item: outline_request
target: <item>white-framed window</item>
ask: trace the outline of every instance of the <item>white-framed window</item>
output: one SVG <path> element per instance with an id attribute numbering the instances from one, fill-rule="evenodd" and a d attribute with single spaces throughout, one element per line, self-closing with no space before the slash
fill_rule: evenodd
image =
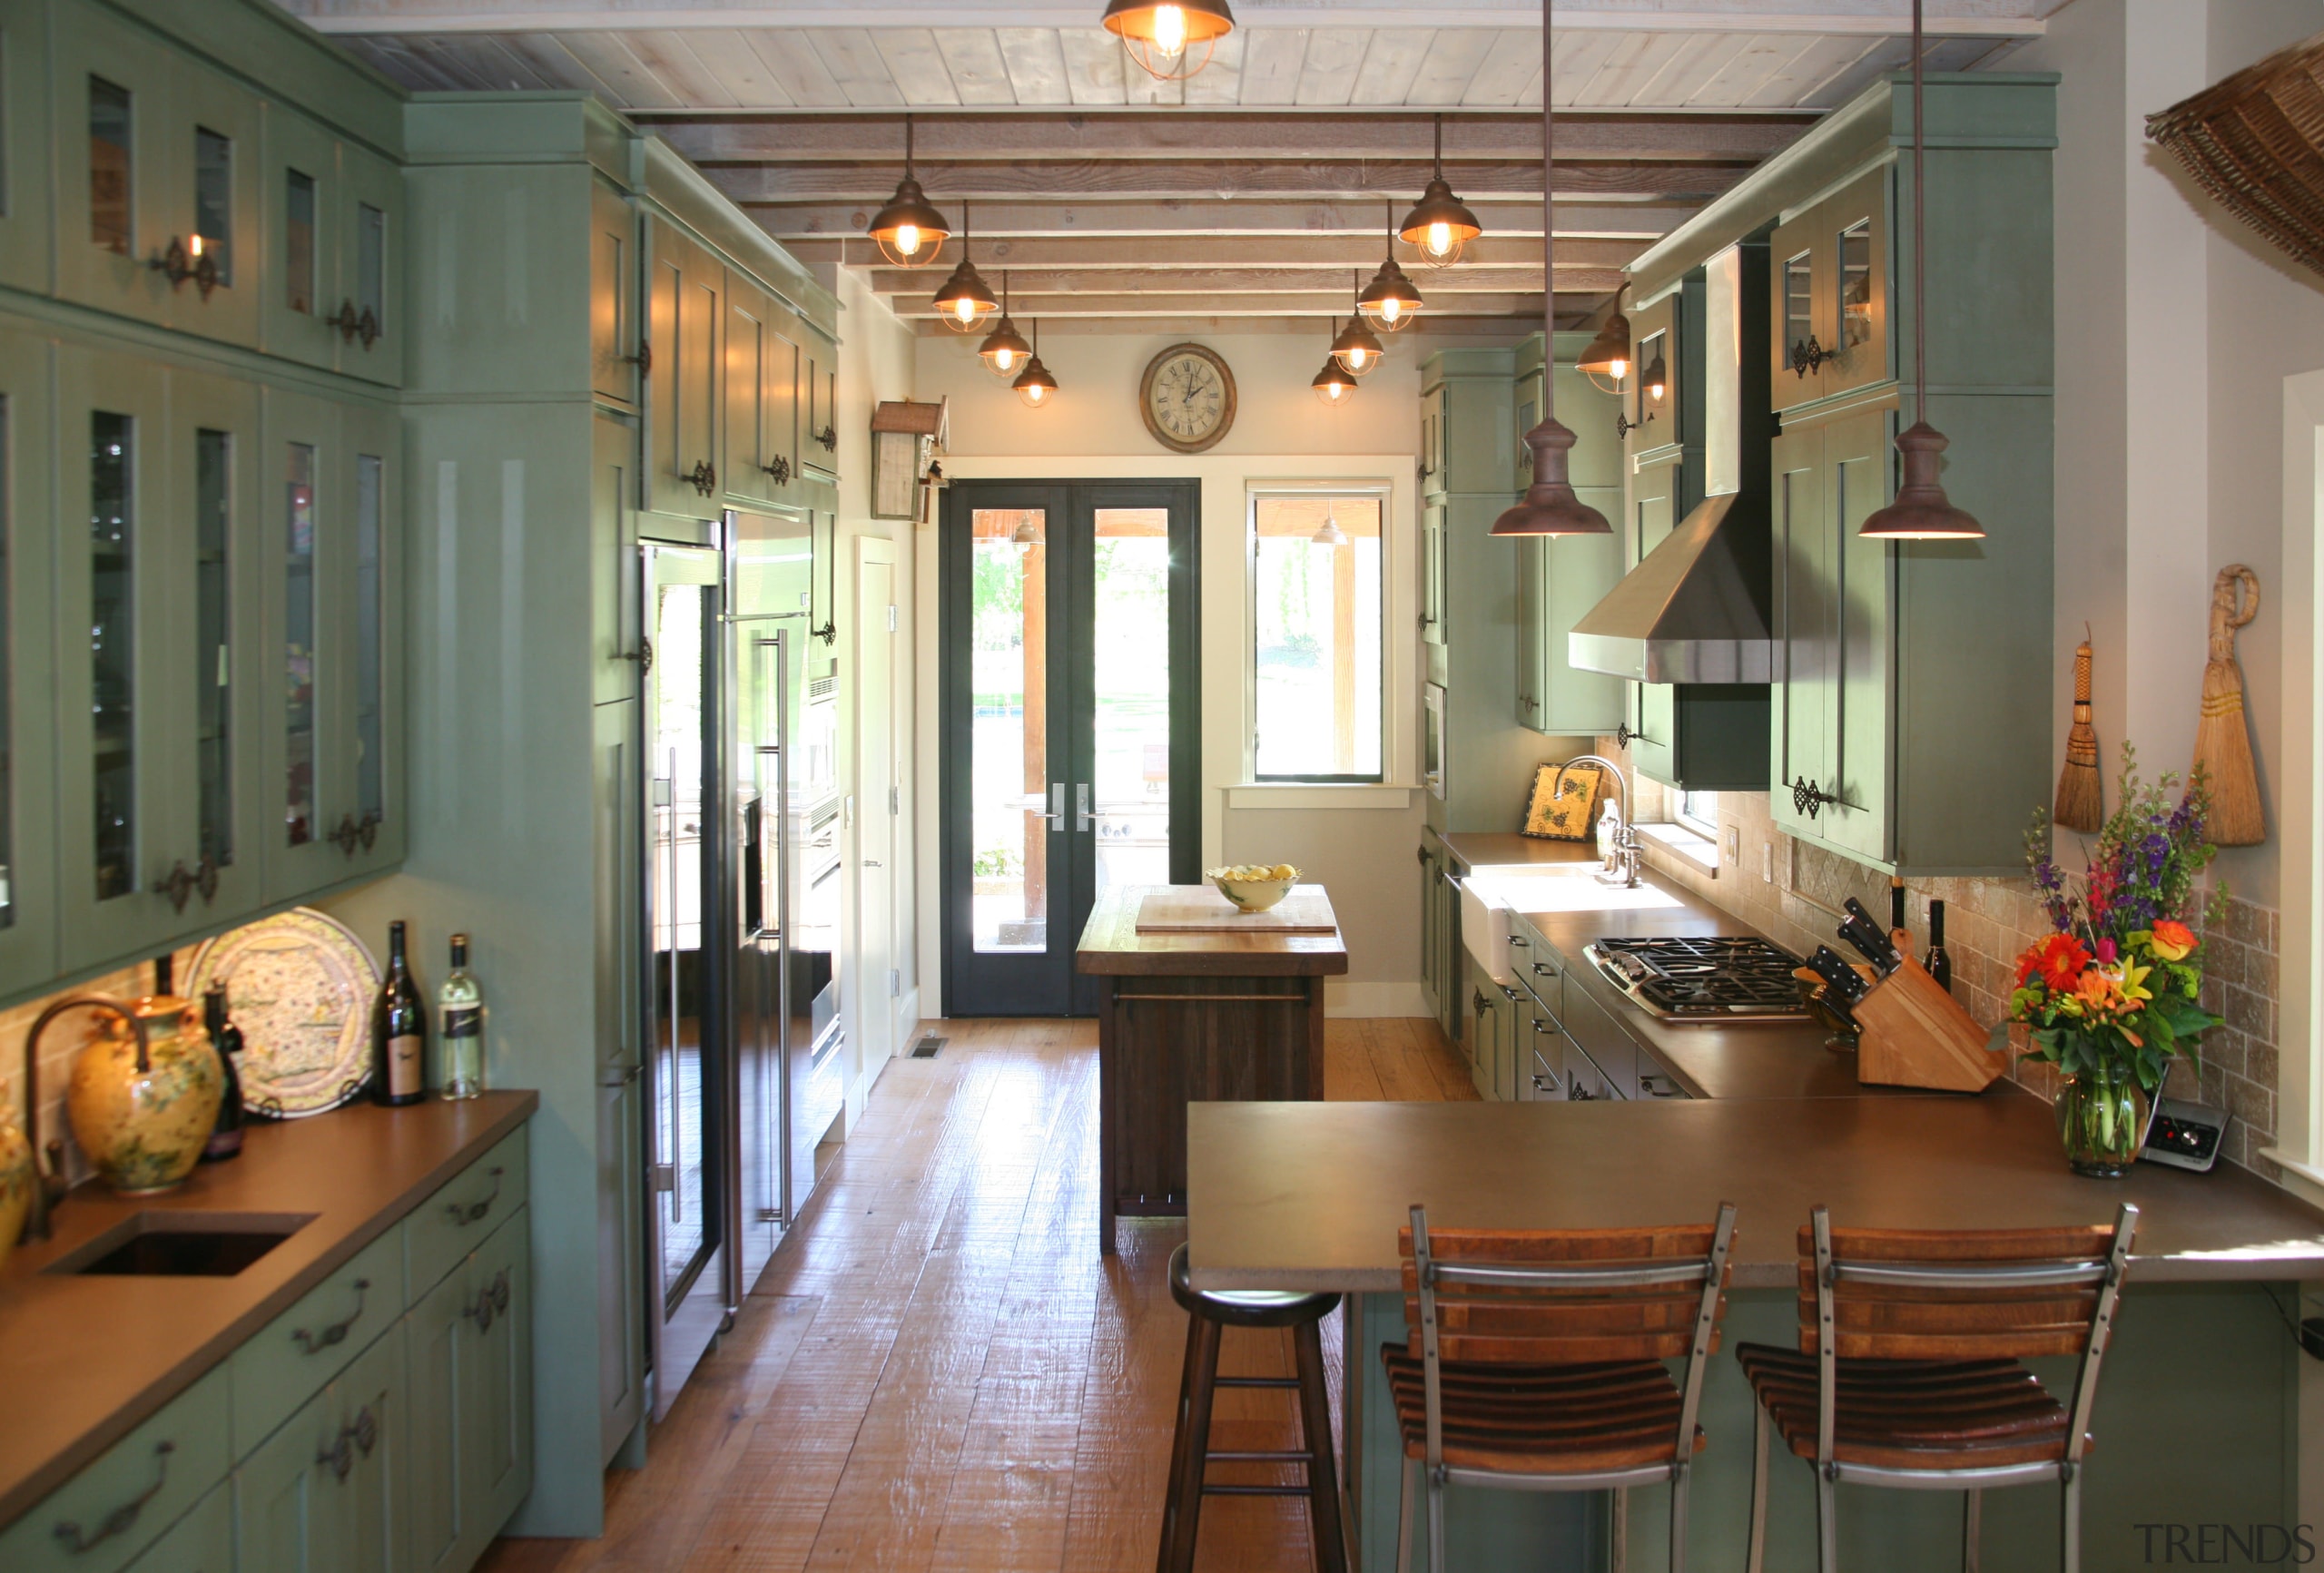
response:
<path id="1" fill-rule="evenodd" d="M 1248 604 L 1246 632 L 1250 676 L 1252 780 L 1258 782 L 1379 782 L 1384 780 L 1386 662 L 1384 550 L 1390 493 L 1380 484 L 1275 489 L 1254 487 L 1249 495 Z"/>
<path id="2" fill-rule="evenodd" d="M 1689 791 L 1681 792 L 1673 816 L 1679 824 L 1699 835 L 1715 841 L 1718 838 L 1718 795 L 1715 791 Z"/>

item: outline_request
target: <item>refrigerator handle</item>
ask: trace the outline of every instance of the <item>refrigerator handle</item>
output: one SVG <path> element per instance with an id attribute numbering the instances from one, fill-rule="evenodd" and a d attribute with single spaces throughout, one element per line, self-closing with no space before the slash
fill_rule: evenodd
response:
<path id="1" fill-rule="evenodd" d="M 1088 832 L 1093 829 L 1094 818 L 1091 808 L 1091 789 L 1088 782 L 1077 783 L 1076 793 L 1076 821 L 1074 828 L 1077 832 Z"/>
<path id="2" fill-rule="evenodd" d="M 676 786 L 678 776 L 678 751 L 674 746 L 668 752 L 670 792 L 665 913 L 671 935 L 669 952 L 668 1068 L 660 1086 L 661 1097 L 667 1109 L 668 1145 L 658 1161 L 674 1165 L 681 1150 L 679 1076 L 681 1051 L 679 1041 L 680 998 L 680 966 L 676 935 L 678 917 L 677 840 L 679 833 Z M 683 1193 L 674 1185 L 668 1192 L 672 1222 L 683 1222 Z"/>
<path id="3" fill-rule="evenodd" d="M 790 1066 L 792 915 L 790 911 L 793 829 L 789 783 L 790 742 L 792 723 L 789 682 L 791 628 L 778 627 L 771 643 L 773 646 L 776 752 L 773 855 L 777 942 L 772 957 L 762 963 L 773 967 L 776 1031 L 773 1055 L 761 1054 L 763 1073 L 771 1067 L 779 1096 L 770 1100 L 762 1094 L 761 1108 L 774 1110 L 775 1136 L 772 1162 L 765 1165 L 768 1186 L 763 1211 L 771 1220 L 785 1220 L 785 1187 L 789 1174 L 792 1086 Z"/>

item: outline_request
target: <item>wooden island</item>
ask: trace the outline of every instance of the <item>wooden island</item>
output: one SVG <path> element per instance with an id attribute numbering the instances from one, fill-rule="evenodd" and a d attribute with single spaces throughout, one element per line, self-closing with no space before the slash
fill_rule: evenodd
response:
<path id="1" fill-rule="evenodd" d="M 1116 1215 L 1183 1215 L 1187 1203 L 1187 1110 L 1190 1101 L 1321 1101 L 1324 1095 L 1324 978 L 1348 971 L 1347 951 L 1322 886 L 1297 885 L 1274 912 L 1243 917 L 1211 886 L 1117 886 L 1101 893 L 1078 948 L 1078 970 L 1100 978 L 1100 1250 L 1113 1253 Z"/>

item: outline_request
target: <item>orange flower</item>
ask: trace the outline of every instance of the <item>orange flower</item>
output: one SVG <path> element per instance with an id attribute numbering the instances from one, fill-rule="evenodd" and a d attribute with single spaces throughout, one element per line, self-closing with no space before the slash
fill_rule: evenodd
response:
<path id="1" fill-rule="evenodd" d="M 2070 935 L 2055 932 L 2024 951 L 2019 959 L 2018 982 L 2022 988 L 2038 974 L 2046 987 L 2053 992 L 2071 992 L 2092 958 L 2090 952 Z"/>
<path id="2" fill-rule="evenodd" d="M 2156 955 L 2166 961 L 2179 961 L 2190 955 L 2199 943 L 2196 936 L 2187 926 L 2175 920 L 2162 919 L 2153 924 L 2150 943 Z"/>
<path id="3" fill-rule="evenodd" d="M 2094 968 L 2082 973 L 2073 990 L 2090 1008 L 2103 1010 L 2112 1001 L 2115 993 L 2115 981 L 2102 971 Z"/>

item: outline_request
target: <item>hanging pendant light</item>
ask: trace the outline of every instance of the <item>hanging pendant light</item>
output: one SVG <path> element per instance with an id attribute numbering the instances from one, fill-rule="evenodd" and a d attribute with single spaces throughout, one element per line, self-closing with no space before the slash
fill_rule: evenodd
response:
<path id="1" fill-rule="evenodd" d="M 1122 40 L 1127 53 L 1147 74 L 1163 81 L 1183 80 L 1199 74 L 1209 64 L 1216 41 L 1233 31 L 1235 24 L 1227 0 L 1109 0 L 1101 25 Z"/>
<path id="2" fill-rule="evenodd" d="M 1390 250 L 1378 270 L 1358 297 L 1359 311 L 1366 322 L 1377 331 L 1393 334 L 1409 327 L 1423 307 L 1422 297 L 1395 260 L 1392 250 L 1394 237 L 1393 203 L 1387 206 Z"/>
<path id="3" fill-rule="evenodd" d="M 996 325 L 979 348 L 978 354 L 984 366 L 996 376 L 1010 377 L 1023 367 L 1030 357 L 1031 348 L 1018 330 L 1009 313 L 1009 271 L 1004 269 L 1001 311 Z"/>
<path id="4" fill-rule="evenodd" d="M 1631 333 L 1630 321 L 1620 310 L 1621 288 L 1618 287 L 1613 310 L 1593 341 L 1578 359 L 1577 366 L 1601 391 L 1618 395 L 1631 366 Z"/>
<path id="5" fill-rule="evenodd" d="M 1949 440 L 1926 421 L 1924 186 L 1923 169 L 1923 79 L 1922 0 L 1912 0 L 1913 173 L 1914 217 L 1915 424 L 1899 433 L 1895 444 L 1901 456 L 1901 477 L 1896 501 L 1872 514 L 1859 528 L 1859 536 L 1881 539 L 1931 540 L 1983 538 L 1986 533 L 1974 516 L 1950 503 L 1941 481 L 1941 458 Z"/>
<path id="6" fill-rule="evenodd" d="M 1027 408 L 1043 408 L 1053 398 L 1058 390 L 1058 383 L 1040 360 L 1038 351 L 1038 320 L 1033 323 L 1032 352 L 1011 386 Z"/>
<path id="7" fill-rule="evenodd" d="M 1020 516 L 1011 534 L 1010 542 L 1021 551 L 1046 544 L 1037 514 L 1029 512 Z"/>
<path id="8" fill-rule="evenodd" d="M 1352 315 L 1348 324 L 1335 335 L 1330 349 L 1331 356 L 1351 375 L 1360 379 L 1377 367 L 1384 355 L 1384 347 L 1365 323 L 1359 311 Z"/>
<path id="9" fill-rule="evenodd" d="M 1335 547 L 1348 544 L 1349 537 L 1335 519 L 1335 504 L 1327 501 L 1326 519 L 1310 536 L 1311 544 L 1318 546 Z"/>
<path id="10" fill-rule="evenodd" d="M 1572 431 L 1557 421 L 1554 413 L 1555 383 L 1553 134 L 1551 85 L 1553 82 L 1552 0 L 1542 0 L 1543 162 L 1543 355 L 1542 419 L 1523 438 L 1533 452 L 1533 482 L 1519 502 L 1498 517 L 1489 532 L 1495 536 L 1609 535 L 1612 528 L 1604 515 L 1580 500 L 1568 478 L 1569 451 L 1578 440 Z"/>
<path id="11" fill-rule="evenodd" d="M 970 231 L 968 203 L 963 202 L 962 256 L 950 275 L 931 300 L 944 325 L 954 332 L 967 333 L 981 326 L 1000 310 L 1000 303 L 968 256 Z"/>
<path id="12" fill-rule="evenodd" d="M 1336 406 L 1345 403 L 1356 389 L 1356 380 L 1341 363 L 1336 354 L 1328 354 L 1321 369 L 1310 384 L 1320 401 L 1328 406 Z M 1333 320 L 1335 329 L 1337 326 L 1335 316 Z"/>
<path id="13" fill-rule="evenodd" d="M 905 172 L 893 195 L 874 217 L 867 230 L 887 261 L 897 267 L 916 268 L 933 262 L 950 231 L 944 218 L 929 202 L 912 172 L 913 124 L 911 115 L 905 115 Z"/>
<path id="14" fill-rule="evenodd" d="M 1435 116 L 1433 173 L 1418 202 L 1407 212 L 1399 229 L 1400 238 L 1418 250 L 1423 261 L 1435 268 L 1456 264 L 1467 242 L 1482 232 L 1475 215 L 1453 194 L 1442 172 L 1443 115 Z"/>

